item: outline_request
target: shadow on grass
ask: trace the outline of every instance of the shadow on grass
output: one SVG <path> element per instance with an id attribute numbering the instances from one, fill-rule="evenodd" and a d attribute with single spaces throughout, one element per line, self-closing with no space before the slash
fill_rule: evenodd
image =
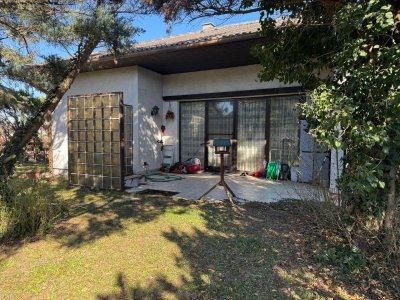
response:
<path id="1" fill-rule="evenodd" d="M 283 269 L 290 271 L 300 266 L 307 266 L 310 262 L 302 251 L 301 247 L 304 241 L 303 233 L 300 229 L 301 222 L 294 216 L 282 211 L 276 211 L 267 206 L 246 206 L 237 211 L 228 206 L 204 203 L 199 205 L 202 216 L 206 222 L 206 230 L 201 230 L 193 226 L 193 233 L 182 232 L 172 227 L 163 232 L 163 237 L 179 246 L 180 252 L 175 258 L 177 268 L 189 268 L 190 272 L 189 278 L 181 278 L 180 284 L 174 284 L 161 274 L 156 275 L 147 285 L 130 285 L 122 273 L 116 274 L 117 292 L 98 295 L 98 299 L 164 299 L 168 298 L 187 299 L 285 299 L 295 297 L 306 299 L 312 299 L 319 297 L 342 299 L 333 291 L 321 286 L 316 285 L 309 289 L 310 279 L 299 273 L 292 278 L 281 273 Z"/>
<path id="2" fill-rule="evenodd" d="M 124 230 L 124 222 L 127 221 L 138 223 L 144 223 L 152 221 L 164 214 L 169 207 L 179 207 L 182 215 L 192 202 L 183 200 L 179 201 L 172 201 L 165 197 L 146 195 L 136 199 L 133 195 L 115 192 L 106 196 L 103 202 L 98 200 L 86 203 L 81 200 L 81 204 L 75 207 L 72 214 L 73 218 L 59 223 L 52 234 L 60 243 L 62 247 L 77 248 L 101 238 Z"/>

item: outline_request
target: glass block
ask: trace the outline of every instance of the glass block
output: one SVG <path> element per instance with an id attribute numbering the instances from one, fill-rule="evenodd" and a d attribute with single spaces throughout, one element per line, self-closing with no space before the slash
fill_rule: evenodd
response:
<path id="1" fill-rule="evenodd" d="M 119 108 L 113 107 L 111 110 L 111 117 L 114 118 L 119 118 L 120 114 L 119 116 L 120 113 Z"/>
<path id="2" fill-rule="evenodd" d="M 93 176 L 87 175 L 85 178 L 85 186 L 92 187 L 94 184 Z"/>
<path id="3" fill-rule="evenodd" d="M 94 165 L 93 168 L 93 174 L 96 175 L 102 175 L 102 166 L 100 165 Z"/>
<path id="4" fill-rule="evenodd" d="M 86 128 L 89 130 L 93 130 L 94 128 L 94 121 L 92 120 L 86 120 Z"/>
<path id="5" fill-rule="evenodd" d="M 109 107 L 110 105 L 109 96 L 107 95 L 105 95 L 101 97 L 102 99 L 102 107 Z"/>
<path id="6" fill-rule="evenodd" d="M 70 163 L 69 168 L 70 172 L 73 173 L 77 173 L 77 165 L 75 164 Z"/>
<path id="7" fill-rule="evenodd" d="M 71 153 L 70 151 L 69 159 L 70 165 L 76 165 L 78 162 L 78 157 L 77 153 Z"/>
<path id="8" fill-rule="evenodd" d="M 70 176 L 70 180 L 71 184 L 76 185 L 78 184 L 78 175 L 76 174 L 72 174 L 71 172 Z"/>
<path id="9" fill-rule="evenodd" d="M 69 108 L 76 108 L 77 106 L 77 98 L 75 97 L 69 97 L 69 104 L 68 102 Z"/>
<path id="10" fill-rule="evenodd" d="M 93 186 L 96 188 L 101 189 L 103 187 L 102 182 L 102 177 L 100 176 L 93 176 Z"/>
<path id="11" fill-rule="evenodd" d="M 103 124 L 102 126 L 103 121 L 101 120 L 96 119 L 94 122 L 94 128 L 97 130 L 102 130 L 102 128 Z"/>
<path id="12" fill-rule="evenodd" d="M 89 152 L 95 152 L 94 147 L 95 149 L 94 143 L 90 143 L 90 142 L 86 144 L 86 151 Z"/>
<path id="13" fill-rule="evenodd" d="M 111 143 L 107 142 L 109 143 L 104 143 L 104 153 L 111 153 Z"/>
<path id="14" fill-rule="evenodd" d="M 104 152 L 103 151 L 103 143 L 99 142 L 97 142 L 94 144 L 95 148 L 95 152 L 100 153 Z"/>
<path id="15" fill-rule="evenodd" d="M 69 143 L 69 149 L 70 153 L 77 152 L 78 150 L 78 143 L 71 141 Z"/>
<path id="16" fill-rule="evenodd" d="M 102 131 L 95 131 L 95 140 L 96 142 L 100 142 L 103 141 L 103 136 Z"/>
<path id="17" fill-rule="evenodd" d="M 103 119 L 110 119 L 111 113 L 111 109 L 107 107 L 105 108 L 103 108 Z"/>
<path id="18" fill-rule="evenodd" d="M 111 176 L 111 167 L 109 166 L 103 166 L 103 176 Z"/>
<path id="19" fill-rule="evenodd" d="M 112 145 L 112 153 L 120 153 L 120 143 L 118 142 L 113 142 Z"/>
<path id="20" fill-rule="evenodd" d="M 78 145 L 78 151 L 81 152 L 86 152 L 86 143 L 82 142 L 81 141 Z"/>
<path id="21" fill-rule="evenodd" d="M 102 154 L 96 153 L 94 155 L 94 164 L 99 164 L 100 166 L 103 162 L 102 161 Z"/>
<path id="22" fill-rule="evenodd" d="M 88 152 L 86 156 L 86 163 L 89 164 L 93 164 L 94 162 L 94 154 L 89 152 Z"/>
<path id="23" fill-rule="evenodd" d="M 104 154 L 103 157 L 103 164 L 107 165 L 111 165 L 111 155 L 109 154 Z"/>
<path id="24" fill-rule="evenodd" d="M 86 141 L 86 132 L 84 131 L 79 131 L 78 136 L 79 134 L 79 141 Z"/>
<path id="25" fill-rule="evenodd" d="M 84 107 L 84 98 L 80 98 L 82 97 L 78 98 L 77 102 L 77 106 L 79 109 L 83 109 Z"/>
<path id="26" fill-rule="evenodd" d="M 114 130 L 119 130 L 120 128 L 120 120 L 118 119 L 111 119 L 111 129 Z"/>
<path id="27" fill-rule="evenodd" d="M 80 120 L 82 121 L 79 121 L 79 129 L 81 130 L 85 130 L 86 128 L 86 122 L 84 120 Z"/>
<path id="28" fill-rule="evenodd" d="M 77 118 L 80 119 L 84 119 L 84 109 L 78 109 L 77 112 Z"/>
<path id="29" fill-rule="evenodd" d="M 78 117 L 78 113 L 77 109 L 71 109 L 69 113 L 69 117 L 71 120 L 79 118 Z"/>
<path id="30" fill-rule="evenodd" d="M 103 118 L 102 113 L 102 109 L 100 108 L 95 108 L 94 111 L 94 118 L 97 119 L 101 119 Z"/>
<path id="31" fill-rule="evenodd" d="M 103 130 L 110 130 L 110 126 L 111 128 L 110 124 L 110 120 L 103 120 L 103 124 L 102 122 L 103 126 Z"/>
<path id="32" fill-rule="evenodd" d="M 106 189 L 110 189 L 111 187 L 111 178 L 109 177 L 103 177 L 103 188 Z"/>
<path id="33" fill-rule="evenodd" d="M 69 122 L 70 126 L 70 130 L 78 130 L 79 128 L 79 121 L 75 120 L 72 120 Z"/>
<path id="34" fill-rule="evenodd" d="M 85 107 L 88 108 L 92 108 L 93 106 L 93 97 L 91 96 L 87 97 L 85 99 Z"/>
<path id="35" fill-rule="evenodd" d="M 98 108 L 100 108 L 102 104 L 101 97 L 102 96 L 95 96 L 93 99 L 93 107 Z"/>
<path id="36" fill-rule="evenodd" d="M 119 177 L 113 177 L 112 180 L 112 188 L 117 189 L 121 189 L 121 178 Z"/>
<path id="37" fill-rule="evenodd" d="M 118 131 L 113 131 L 112 134 L 112 141 L 116 142 L 119 141 L 120 141 L 120 132 Z"/>
<path id="38" fill-rule="evenodd" d="M 85 174 L 86 171 L 85 164 L 78 164 L 77 167 L 77 173 L 80 174 Z"/>
<path id="39" fill-rule="evenodd" d="M 84 163 L 82 164 L 86 163 L 86 154 L 84 153 L 78 153 L 78 157 L 77 161 L 78 165 L 80 163 Z"/>
<path id="40" fill-rule="evenodd" d="M 103 141 L 107 142 L 111 142 L 111 132 L 103 131 Z"/>
<path id="41" fill-rule="evenodd" d="M 111 160 L 112 158 L 112 165 L 117 166 L 115 165 L 119 165 L 121 160 L 120 155 L 114 155 L 113 153 Z"/>
<path id="42" fill-rule="evenodd" d="M 85 113 L 84 115 L 85 119 L 93 119 L 93 109 L 89 108 L 85 108 Z"/>
<path id="43" fill-rule="evenodd" d="M 80 185 L 84 185 L 85 183 L 85 175 L 78 175 L 78 184 Z"/>
<path id="44" fill-rule="evenodd" d="M 87 131 L 87 141 L 92 142 L 94 141 L 94 132 L 92 131 Z M 93 149 L 92 153 L 94 151 Z"/>
<path id="45" fill-rule="evenodd" d="M 94 174 L 93 173 L 94 166 L 91 164 L 87 164 L 85 170 L 85 174 L 90 175 Z"/>
<path id="46" fill-rule="evenodd" d="M 111 175 L 115 177 L 117 176 L 121 176 L 121 172 L 119 171 L 121 171 L 119 166 L 112 166 L 111 169 Z"/>
<path id="47" fill-rule="evenodd" d="M 118 94 L 114 94 L 110 95 L 110 105 L 114 107 L 119 107 L 120 103 L 120 95 Z"/>

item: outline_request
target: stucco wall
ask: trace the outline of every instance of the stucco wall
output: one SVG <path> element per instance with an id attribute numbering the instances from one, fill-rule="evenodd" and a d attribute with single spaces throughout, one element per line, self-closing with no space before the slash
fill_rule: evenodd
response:
<path id="1" fill-rule="evenodd" d="M 134 112 L 138 112 L 138 96 L 137 92 L 138 88 L 138 71 L 136 66 L 133 67 L 121 68 L 94 72 L 82 73 L 78 76 L 55 110 L 52 117 L 53 121 L 53 151 L 54 167 L 55 173 L 66 173 L 68 166 L 68 148 L 67 125 L 67 97 L 71 95 L 79 95 L 92 93 L 115 92 L 122 92 L 125 104 L 133 105 Z M 137 156 L 139 151 L 138 138 L 134 139 L 133 151 L 134 155 L 134 162 L 138 162 L 139 158 Z M 134 127 L 133 132 L 138 134 L 138 116 L 134 117 Z"/>
<path id="2" fill-rule="evenodd" d="M 258 75 L 261 70 L 261 65 L 250 65 L 248 66 L 220 69 L 176 74 L 166 75 L 163 76 L 163 95 L 166 96 L 182 95 L 237 91 L 285 87 L 292 86 L 298 86 L 298 84 L 294 84 L 288 85 L 276 80 L 268 82 L 260 82 Z"/>
<path id="3" fill-rule="evenodd" d="M 139 144 L 138 159 L 136 162 L 137 167 L 134 166 L 134 172 L 139 172 L 143 171 L 143 163 L 146 162 L 149 164 L 149 169 L 159 169 L 161 162 L 161 145 L 156 141 L 161 139 L 161 134 L 160 128 L 164 121 L 165 123 L 165 114 L 162 113 L 163 108 L 162 91 L 162 76 L 159 74 L 140 67 L 138 69 L 138 110 L 139 130 L 137 131 Z M 151 111 L 154 106 L 158 106 L 160 110 L 158 116 L 151 116 Z"/>

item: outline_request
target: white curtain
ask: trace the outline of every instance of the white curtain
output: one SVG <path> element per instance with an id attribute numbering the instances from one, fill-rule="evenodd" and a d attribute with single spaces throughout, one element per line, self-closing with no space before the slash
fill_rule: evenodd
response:
<path id="1" fill-rule="evenodd" d="M 238 103 L 238 127 L 237 158 L 237 169 L 244 171 L 260 171 L 263 167 L 263 162 L 265 155 L 265 137 L 266 115 L 266 100 L 240 100 Z"/>

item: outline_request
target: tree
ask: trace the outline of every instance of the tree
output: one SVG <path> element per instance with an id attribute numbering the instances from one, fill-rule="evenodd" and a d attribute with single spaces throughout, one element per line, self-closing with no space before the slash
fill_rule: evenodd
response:
<path id="1" fill-rule="evenodd" d="M 24 147 L 42 125 L 45 120 L 49 118 L 63 96 L 87 62 L 92 52 L 99 47 L 108 49 L 117 55 L 131 42 L 130 38 L 140 31 L 131 25 L 131 16 L 142 8 L 136 1 L 106 0 L 81 1 L 61 0 L 55 1 L 39 0 L 6 0 L 0 2 L 0 76 L 1 80 L 0 89 L 5 107 L 16 108 L 15 104 L 22 102 L 15 89 L 27 86 L 45 95 L 45 99 L 22 125 L 16 127 L 13 134 L 0 153 L 0 179 L 3 189 L 8 176 L 12 174 L 16 159 L 21 153 Z M 46 46 L 64 50 L 64 53 L 73 53 L 66 59 L 53 54 L 43 55 L 37 49 L 42 49 Z"/>
<path id="2" fill-rule="evenodd" d="M 345 161 L 345 171 L 339 186 L 351 215 L 364 221 L 372 220 L 383 228 L 389 248 L 395 249 L 396 243 L 394 228 L 396 209 L 398 216 L 399 198 L 397 194 L 400 157 L 400 87 L 400 1 L 392 0 L 368 0 L 354 1 L 332 0 L 296 0 L 276 1 L 270 0 L 180 1 L 176 0 L 164 1 L 155 1 L 155 9 L 165 15 L 166 20 L 174 21 L 185 16 L 193 18 L 215 15 L 248 13 L 260 11 L 261 33 L 267 40 L 255 48 L 254 52 L 264 67 L 260 75 L 261 80 L 279 79 L 284 82 L 298 82 L 311 92 L 311 101 L 302 106 L 302 110 L 309 123 L 309 129 L 319 141 L 332 147 L 346 149 Z"/>

